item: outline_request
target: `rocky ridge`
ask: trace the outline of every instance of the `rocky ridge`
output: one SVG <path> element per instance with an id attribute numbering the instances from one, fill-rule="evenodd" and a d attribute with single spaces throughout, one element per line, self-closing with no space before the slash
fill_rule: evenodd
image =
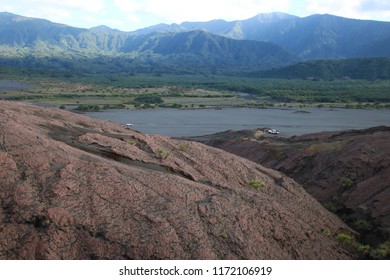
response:
<path id="1" fill-rule="evenodd" d="M 347 259 L 351 257 L 335 238 L 336 233 L 344 232 L 352 235 L 353 231 L 336 216 L 326 210 L 297 183 L 283 174 L 247 160 L 200 143 L 142 134 L 115 123 L 93 120 L 84 116 L 57 109 L 48 109 L 20 103 L 0 101 L 0 259 Z"/>

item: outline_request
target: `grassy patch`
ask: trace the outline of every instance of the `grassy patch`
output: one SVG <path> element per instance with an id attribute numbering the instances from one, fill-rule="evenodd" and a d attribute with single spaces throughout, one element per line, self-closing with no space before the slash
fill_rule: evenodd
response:
<path id="1" fill-rule="evenodd" d="M 343 232 L 336 235 L 336 239 L 339 243 L 353 255 L 357 258 L 362 259 L 372 259 L 383 260 L 389 258 L 390 254 L 390 241 L 386 241 L 385 243 L 381 244 L 375 248 L 374 248 L 367 244 L 363 244 L 358 242 L 348 233 Z"/>
<path id="2" fill-rule="evenodd" d="M 62 75 L 60 70 L 57 76 L 50 73 L 39 73 L 35 71 L 26 76 L 25 69 L 14 70 L 16 71 L 5 71 L 3 79 L 21 80 L 34 86 L 28 89 L 6 92 L 1 98 L 12 100 L 35 100 L 60 105 L 73 105 L 77 100 L 87 104 L 102 105 L 123 104 L 128 104 L 132 103 L 161 105 L 163 101 L 169 104 L 176 104 L 193 108 L 223 106 L 269 107 L 276 106 L 285 107 L 289 106 L 299 107 L 314 106 L 342 108 L 354 108 L 373 109 L 390 108 L 390 98 L 387 93 L 390 89 L 390 80 L 383 80 L 373 81 L 359 80 L 309 81 L 297 79 L 261 79 L 238 76 L 172 75 L 153 75 L 143 74 L 131 75 L 119 73 L 108 73 L 102 74 L 84 73 L 80 75 Z M 254 98 L 249 104 L 247 99 L 241 97 L 239 93 L 249 94 Z M 302 110 L 298 113 L 306 113 L 310 111 Z"/>
<path id="3" fill-rule="evenodd" d="M 354 240 L 352 236 L 350 234 L 343 232 L 342 232 L 338 234 L 337 233 L 336 240 L 339 242 L 344 245 L 352 244 Z"/>
<path id="4" fill-rule="evenodd" d="M 225 229 L 220 235 L 223 239 L 227 239 L 228 235 L 227 231 Z"/>
<path id="5" fill-rule="evenodd" d="M 260 189 L 265 187 L 265 186 L 264 182 L 257 180 L 251 180 L 249 183 L 250 186 L 255 189 Z"/>
<path id="6" fill-rule="evenodd" d="M 331 236 L 332 234 L 332 230 L 329 228 L 327 227 L 323 229 L 322 232 L 323 233 L 327 236 Z"/>
<path id="7" fill-rule="evenodd" d="M 340 178 L 339 182 L 342 187 L 347 188 L 351 187 L 353 185 L 353 181 L 349 178 L 345 177 L 341 177 L 343 178 Z"/>
<path id="8" fill-rule="evenodd" d="M 373 227 L 368 221 L 363 219 L 360 219 L 355 222 L 355 224 L 356 228 L 360 231 L 371 231 Z"/>
<path id="9" fill-rule="evenodd" d="M 364 204 L 360 204 L 358 207 L 358 209 L 362 211 L 362 212 L 366 212 L 368 210 L 368 206 Z"/>
<path id="10" fill-rule="evenodd" d="M 163 148 L 158 148 L 156 152 L 157 157 L 161 159 L 165 159 L 169 157 L 170 155 L 171 157 L 171 153 L 170 151 Z"/>
<path id="11" fill-rule="evenodd" d="M 130 140 L 128 141 L 127 142 L 127 143 L 134 146 L 138 145 L 138 142 L 135 140 Z"/>
<path id="12" fill-rule="evenodd" d="M 179 146 L 179 150 L 184 152 L 185 151 L 188 149 L 188 144 L 186 143 L 181 143 Z"/>
<path id="13" fill-rule="evenodd" d="M 332 202 L 328 202 L 324 204 L 324 207 L 329 211 L 333 213 L 336 213 L 337 212 L 337 208 Z"/>
<path id="14" fill-rule="evenodd" d="M 390 255 L 390 241 L 387 241 L 379 246 L 378 248 L 371 250 L 370 255 L 371 258 L 374 259 L 385 259 L 389 257 Z"/>

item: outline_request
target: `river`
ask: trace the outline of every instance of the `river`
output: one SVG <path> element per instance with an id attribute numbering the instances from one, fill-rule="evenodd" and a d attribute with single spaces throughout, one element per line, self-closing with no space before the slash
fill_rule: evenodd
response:
<path id="1" fill-rule="evenodd" d="M 300 112 L 299 109 L 279 109 L 229 108 L 218 110 L 213 109 L 193 110 L 167 109 L 139 110 L 112 110 L 97 112 L 89 112 L 85 114 L 96 119 L 108 120 L 124 124 L 129 123 L 133 124 L 133 129 L 144 133 L 178 137 L 185 136 L 198 136 L 210 134 L 228 130 L 239 130 L 261 128 L 267 127 L 279 130 L 281 136 L 290 136 L 325 131 L 336 131 L 350 129 L 360 129 L 383 125 L 390 126 L 390 110 L 335 109 L 321 108 L 305 108 L 305 112 Z"/>

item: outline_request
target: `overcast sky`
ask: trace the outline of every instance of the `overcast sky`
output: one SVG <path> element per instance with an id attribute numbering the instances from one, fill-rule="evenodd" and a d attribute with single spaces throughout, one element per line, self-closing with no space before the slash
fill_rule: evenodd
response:
<path id="1" fill-rule="evenodd" d="M 63 23 L 77 27 L 92 27 L 100 25 L 105 25 L 125 31 L 130 31 L 160 23 L 180 23 L 184 21 L 205 21 L 215 19 L 223 19 L 228 21 L 246 19 L 261 13 L 278 12 L 283 12 L 303 17 L 313 14 L 322 14 L 326 13 L 351 18 L 390 21 L 390 0 L 285 0 L 176 0 L 55 0 L 0 0 L 0 11 L 5 11 L 25 16 L 43 18 L 56 22 Z"/>

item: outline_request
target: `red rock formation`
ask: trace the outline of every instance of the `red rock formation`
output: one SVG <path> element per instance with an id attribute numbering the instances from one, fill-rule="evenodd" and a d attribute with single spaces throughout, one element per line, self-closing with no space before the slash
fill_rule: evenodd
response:
<path id="1" fill-rule="evenodd" d="M 0 100 L 0 259 L 345 259 L 350 257 L 339 245 L 333 235 L 341 231 L 349 232 L 349 228 L 334 215 L 327 211 L 295 182 L 278 172 L 214 148 L 199 143 L 176 140 L 164 137 L 146 135 L 127 129 L 116 123 L 93 120 L 84 116 L 54 109 L 48 109 Z"/>
<path id="2" fill-rule="evenodd" d="M 328 208 L 341 216 L 353 227 L 361 233 L 361 241 L 374 246 L 384 242 L 390 238 L 390 127 L 378 127 L 369 129 L 339 132 L 318 133 L 285 139 L 277 137 L 268 137 L 264 135 L 256 135 L 256 131 L 227 132 L 200 138 L 198 140 L 251 160 L 282 172 L 296 180 L 311 194 Z"/>

